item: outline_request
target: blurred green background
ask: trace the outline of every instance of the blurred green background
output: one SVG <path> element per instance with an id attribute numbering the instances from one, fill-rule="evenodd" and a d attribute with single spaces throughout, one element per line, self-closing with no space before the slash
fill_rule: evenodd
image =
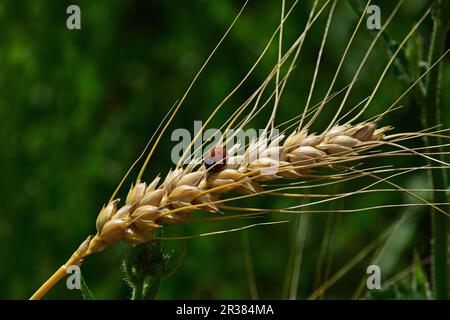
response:
<path id="1" fill-rule="evenodd" d="M 99 211 L 173 103 L 182 96 L 193 77 L 241 8 L 242 1 L 155 1 L 113 0 L 79 1 L 17 1 L 1 0 L 0 6 L 0 138 L 2 142 L 0 191 L 2 211 L 0 218 L 0 299 L 27 299 L 72 253 L 87 235 L 95 232 L 95 219 Z M 272 299 L 286 298 L 289 263 L 295 255 L 297 216 L 273 216 L 258 221 L 289 219 L 289 224 L 259 227 L 248 231 L 186 241 L 186 257 L 176 273 L 163 281 L 157 298 L 243 299 L 252 297 L 248 279 L 254 277 L 259 298 Z M 250 68 L 261 52 L 279 23 L 281 1 L 250 1 L 242 16 L 199 79 L 154 156 L 145 175 L 147 181 L 170 169 L 171 129 L 184 128 L 193 131 L 193 120 L 205 120 L 212 110 L 235 86 Z M 407 208 L 392 208 L 352 213 L 319 213 L 306 215 L 305 242 L 297 298 L 306 298 L 326 279 L 331 276 L 392 225 Z M 411 265 L 416 251 L 423 260 L 430 255 L 430 230 L 428 208 L 421 206 L 409 210 L 412 214 L 394 233 L 381 257 L 382 280 L 386 280 Z M 296 68 L 284 92 L 277 121 L 281 123 L 301 113 L 305 104 L 327 16 L 328 8 L 314 25 L 307 37 Z M 82 269 L 86 281 L 98 299 L 117 299 L 130 297 L 129 289 L 122 280 L 121 261 L 129 245 L 119 244 L 86 259 Z M 358 18 L 346 1 L 338 1 L 313 98 L 314 105 L 324 96 Z M 249 80 L 223 108 L 211 125 L 217 128 L 255 90 L 276 62 L 277 48 L 275 42 Z M 385 47 L 377 45 L 362 71 L 347 103 L 349 108 L 369 95 L 388 59 Z M 402 192 L 366 194 L 307 208 L 313 210 L 330 210 L 360 208 L 376 205 L 418 202 Z M 400 41 L 432 1 L 406 0 L 389 29 L 392 38 Z M 389 72 L 363 119 L 383 112 L 407 87 L 394 72 Z M 353 44 L 334 88 L 338 90 L 349 83 L 372 37 L 363 25 Z M 387 116 L 380 124 L 395 126 L 395 132 L 421 130 L 420 109 L 412 98 L 402 100 L 405 107 Z M 325 298 L 350 298 L 363 278 L 373 255 L 369 254 L 325 293 Z M 313 1 L 301 1 L 285 25 L 285 51 L 303 29 Z M 254 222 L 241 220 L 232 222 L 204 223 L 167 227 L 166 235 L 194 234 L 231 228 Z M 396 178 L 396 182 L 407 188 L 427 188 L 426 172 L 418 171 Z M 295 199 L 263 198 L 246 201 L 245 205 L 278 208 L 300 203 Z M 388 165 L 405 166 L 424 165 L 423 158 L 406 157 L 370 161 L 366 166 Z M 66 29 L 66 7 L 73 3 L 80 5 L 82 30 Z M 56 299 L 79 299 L 79 291 L 68 291 L 63 280 L 46 297 Z M 322 130 L 333 115 L 332 109 L 340 105 L 338 100 L 328 103 L 314 130 Z M 321 190 L 329 193 L 355 189 L 367 185 L 369 180 L 359 180 Z M 424 49 L 428 48 L 432 21 L 428 18 L 418 30 Z M 394 5 L 391 1 L 374 1 L 380 6 L 383 23 Z M 262 128 L 269 113 L 268 109 L 251 125 Z M 446 63 L 443 72 L 444 83 L 450 83 L 449 67 Z M 178 254 L 181 243 L 173 242 L 165 244 Z M 444 89 L 443 106 L 450 105 L 450 94 Z M 446 128 L 450 124 L 447 106 L 443 115 Z M 122 198 L 133 180 L 129 178 L 120 194 Z M 408 146 L 420 146 L 423 141 L 411 141 Z M 429 265 L 424 266 L 429 276 Z"/>

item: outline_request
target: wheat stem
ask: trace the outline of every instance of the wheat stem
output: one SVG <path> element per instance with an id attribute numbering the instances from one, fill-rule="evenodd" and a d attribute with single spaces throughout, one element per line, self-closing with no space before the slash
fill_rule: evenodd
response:
<path id="1" fill-rule="evenodd" d="M 64 265 L 61 266 L 43 285 L 31 296 L 30 300 L 38 300 L 42 298 L 47 292 L 63 278 L 64 278 L 67 273 L 68 266 L 69 267 L 73 265 L 79 265 L 83 259 L 75 252 Z"/>
<path id="2" fill-rule="evenodd" d="M 436 299 L 441 299 L 445 300 L 449 298 L 448 285 L 449 280 L 448 241 L 448 217 L 436 214 L 434 207 L 431 211 L 433 239 L 432 257 L 434 294 Z M 433 30 L 429 56 L 429 62 L 434 61 L 444 54 L 444 50 L 445 40 L 449 24 L 445 19 L 448 18 L 450 7 L 447 1 L 441 1 L 433 15 Z M 430 74 L 427 84 L 425 102 L 427 104 L 422 106 L 427 126 L 434 126 L 440 124 L 440 85 L 441 69 L 439 65 L 434 72 Z M 439 189 L 447 187 L 447 182 L 446 171 L 442 169 L 431 171 L 431 179 L 433 188 Z M 433 192 L 433 202 L 446 202 L 446 193 Z M 438 137 L 427 137 L 427 145 L 441 144 L 441 139 Z M 438 155 L 437 160 L 443 159 L 442 155 Z M 444 210 L 448 208 L 442 207 Z"/>

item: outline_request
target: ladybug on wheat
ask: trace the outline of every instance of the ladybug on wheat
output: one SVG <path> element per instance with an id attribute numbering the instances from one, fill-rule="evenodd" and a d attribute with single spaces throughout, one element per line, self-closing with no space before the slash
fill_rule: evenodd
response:
<path id="1" fill-rule="evenodd" d="M 204 163 L 206 167 L 208 170 L 217 171 L 222 169 L 226 166 L 227 153 L 225 148 L 221 146 L 216 146 L 207 152 L 204 157 Z"/>

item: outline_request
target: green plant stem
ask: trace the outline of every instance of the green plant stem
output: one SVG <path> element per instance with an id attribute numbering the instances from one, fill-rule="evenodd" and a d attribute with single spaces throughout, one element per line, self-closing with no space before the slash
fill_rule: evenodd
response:
<path id="1" fill-rule="evenodd" d="M 176 267 L 176 265 L 169 269 L 167 265 L 171 255 L 164 252 L 160 241 L 133 246 L 126 254 L 123 262 L 123 270 L 125 274 L 125 279 L 132 290 L 131 300 L 140 300 L 155 299 L 157 293 L 159 289 L 162 278 L 173 272 Z"/>
<path id="2" fill-rule="evenodd" d="M 448 230 L 449 218 L 433 209 L 431 213 L 433 241 L 432 247 L 433 263 L 433 281 L 434 295 L 436 299 L 448 299 L 448 281 L 449 277 L 448 266 Z M 425 120 L 426 127 L 433 127 L 441 124 L 440 117 L 440 100 L 439 98 L 440 90 L 441 69 L 439 65 L 434 72 L 430 73 L 426 89 L 426 94 L 425 105 L 422 106 Z M 446 33 L 448 29 L 448 23 L 444 16 L 449 14 L 450 8 L 448 1 L 442 1 L 436 9 L 433 19 L 433 32 L 430 45 L 429 62 L 430 64 L 439 59 L 444 52 L 445 40 Z M 433 189 L 447 189 L 447 182 L 446 172 L 444 168 L 431 170 L 431 178 Z M 434 191 L 433 194 L 433 203 L 447 203 L 446 193 Z M 441 138 L 437 137 L 428 137 L 427 142 L 428 146 L 434 146 L 441 145 Z M 442 155 L 438 154 L 435 159 L 442 161 L 444 160 Z M 444 211 L 448 212 L 448 208 L 441 207 Z M 438 153 L 443 150 L 437 150 Z"/>
<path id="3" fill-rule="evenodd" d="M 416 60 L 411 61 L 404 48 L 402 48 L 394 59 L 394 63 L 393 65 L 394 71 L 398 78 L 405 82 L 409 86 L 413 84 L 415 80 L 411 70 L 411 65 L 420 63 Z M 387 30 L 384 30 L 380 38 L 381 44 L 384 48 L 389 58 L 393 57 L 394 53 L 398 48 L 398 44 L 392 38 Z M 425 94 L 425 88 L 421 80 L 417 85 L 415 90 L 412 90 L 411 93 L 416 101 L 421 104 L 424 104 Z M 350 6 L 357 16 L 361 16 L 365 13 L 363 12 L 365 0 L 348 0 Z M 374 38 L 378 31 L 371 33 Z"/>
<path id="4" fill-rule="evenodd" d="M 132 291 L 132 295 L 131 299 L 134 300 L 141 300 L 143 299 L 142 294 L 143 296 L 143 282 L 141 282 L 137 281 L 133 286 Z"/>

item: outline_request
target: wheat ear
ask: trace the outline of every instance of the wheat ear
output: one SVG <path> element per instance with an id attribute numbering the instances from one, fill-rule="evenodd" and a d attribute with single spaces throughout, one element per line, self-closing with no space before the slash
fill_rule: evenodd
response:
<path id="1" fill-rule="evenodd" d="M 279 136 L 261 151 L 256 159 L 251 159 L 250 149 L 262 146 L 263 137 L 250 143 L 244 155 L 229 157 L 226 161 L 230 163 L 219 169 L 206 168 L 204 164 L 197 167 L 189 166 L 169 172 L 161 184 L 159 176 L 150 183 L 140 182 L 131 188 L 122 207 L 118 207 L 119 199 L 115 199 L 101 209 L 96 221 L 97 234 L 86 239 L 71 257 L 30 299 L 38 299 L 44 295 L 53 284 L 61 279 L 66 273 L 68 266 L 81 263 L 86 256 L 103 250 L 107 247 L 121 240 L 133 244 L 147 243 L 155 239 L 152 235 L 152 231 L 159 230 L 163 224 L 183 223 L 189 221 L 189 212 L 200 209 L 207 211 L 218 212 L 223 202 L 220 198 L 224 193 L 231 190 L 243 194 L 256 194 L 263 189 L 259 182 L 278 179 L 294 179 L 302 177 L 313 167 L 333 166 L 333 162 L 340 162 L 351 155 L 356 155 L 365 150 L 379 145 L 384 139 L 384 134 L 390 127 L 377 128 L 375 123 L 368 122 L 355 125 L 337 126 L 319 135 L 311 134 L 304 130 L 294 132 L 284 140 L 283 145 L 277 146 L 283 136 Z M 277 171 L 269 173 L 262 173 L 270 167 Z"/>

